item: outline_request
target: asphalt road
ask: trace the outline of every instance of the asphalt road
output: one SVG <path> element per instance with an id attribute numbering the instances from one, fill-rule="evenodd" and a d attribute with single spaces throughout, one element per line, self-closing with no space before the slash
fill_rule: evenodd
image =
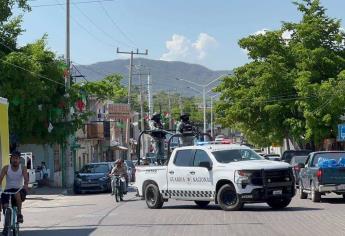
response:
<path id="1" fill-rule="evenodd" d="M 31 195 L 25 205 L 24 214 L 24 223 L 21 230 L 23 236 L 39 236 L 47 235 L 51 236 L 102 235 L 171 236 L 198 235 L 241 235 L 245 236 L 252 235 L 258 236 L 263 235 L 333 235 L 345 235 L 345 200 L 336 196 L 325 199 L 320 203 L 312 203 L 309 199 L 301 200 L 295 197 L 289 207 L 284 210 L 276 211 L 272 210 L 265 204 L 256 204 L 246 205 L 242 211 L 234 212 L 225 212 L 215 205 L 211 205 L 205 209 L 198 209 L 194 202 L 178 201 L 170 201 L 164 204 L 163 208 L 158 210 L 148 209 L 145 202 L 140 200 L 130 193 L 121 204 L 115 203 L 114 198 L 107 194 L 90 194 L 73 196 L 53 195 Z"/>

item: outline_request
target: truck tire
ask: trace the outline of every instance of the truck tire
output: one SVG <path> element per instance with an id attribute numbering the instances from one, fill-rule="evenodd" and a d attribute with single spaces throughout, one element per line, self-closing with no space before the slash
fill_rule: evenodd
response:
<path id="1" fill-rule="evenodd" d="M 307 199 L 308 195 L 308 194 L 304 192 L 304 189 L 301 181 L 299 181 L 299 186 L 298 190 L 300 199 Z"/>
<path id="2" fill-rule="evenodd" d="M 164 202 L 162 197 L 159 191 L 159 187 L 154 184 L 148 184 L 145 188 L 145 192 L 144 194 L 147 206 L 151 209 L 158 209 L 162 208 Z"/>
<path id="3" fill-rule="evenodd" d="M 271 208 L 276 209 L 282 209 L 288 206 L 290 203 L 292 199 L 290 198 L 279 198 L 277 199 L 271 199 L 267 201 L 267 203 Z"/>
<path id="4" fill-rule="evenodd" d="M 211 201 L 195 201 L 196 205 L 200 207 L 201 208 L 205 208 L 210 202 Z"/>
<path id="5" fill-rule="evenodd" d="M 235 189 L 232 185 L 228 184 L 224 184 L 219 190 L 217 194 L 217 200 L 220 207 L 225 211 L 235 211 L 240 210 L 243 206 L 243 204 L 240 198 Z"/>
<path id="6" fill-rule="evenodd" d="M 314 185 L 312 182 L 311 193 L 311 198 L 312 202 L 320 202 L 321 200 L 321 193 L 316 190 Z"/>

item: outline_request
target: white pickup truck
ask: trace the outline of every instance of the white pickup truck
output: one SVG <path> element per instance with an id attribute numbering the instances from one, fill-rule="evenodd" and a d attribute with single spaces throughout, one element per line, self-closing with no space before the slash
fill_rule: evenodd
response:
<path id="1" fill-rule="evenodd" d="M 275 209 L 279 209 L 287 207 L 295 193 L 295 185 L 294 178 L 291 166 L 287 163 L 267 160 L 257 154 L 247 146 L 234 144 L 228 145 L 222 145 L 208 144 L 201 146 L 192 146 L 177 148 L 173 151 L 167 166 L 139 166 L 136 170 L 136 181 L 135 186 L 137 189 L 138 195 L 144 198 L 149 208 L 161 208 L 165 202 L 171 199 L 193 201 L 200 207 L 206 207 L 212 200 L 224 210 L 239 210 L 243 207 L 244 203 L 250 203 L 265 202 L 271 207 Z"/>

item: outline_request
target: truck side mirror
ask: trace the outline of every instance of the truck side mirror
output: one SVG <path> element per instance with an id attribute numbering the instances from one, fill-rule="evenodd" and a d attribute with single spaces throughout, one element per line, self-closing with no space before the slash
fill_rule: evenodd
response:
<path id="1" fill-rule="evenodd" d="M 207 170 L 212 170 L 212 167 L 210 162 L 200 162 L 199 165 L 199 167 L 203 167 L 209 169 Z"/>

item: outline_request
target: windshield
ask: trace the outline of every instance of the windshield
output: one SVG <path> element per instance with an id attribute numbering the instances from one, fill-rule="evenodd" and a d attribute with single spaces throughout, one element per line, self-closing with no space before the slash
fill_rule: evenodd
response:
<path id="1" fill-rule="evenodd" d="M 292 158 L 291 164 L 298 163 L 305 163 L 305 162 L 307 158 L 307 156 L 296 156 Z"/>
<path id="2" fill-rule="evenodd" d="M 242 161 L 259 160 L 263 160 L 264 158 L 260 156 L 253 151 L 249 149 L 235 149 L 231 150 L 224 150 L 216 151 L 212 152 L 217 161 L 221 163 L 226 163 Z"/>
<path id="3" fill-rule="evenodd" d="M 108 165 L 104 164 L 87 164 L 89 165 L 85 165 L 80 171 L 80 173 L 105 173 L 109 171 L 109 169 Z"/>
<path id="4" fill-rule="evenodd" d="M 345 152 L 341 152 L 337 153 L 320 153 L 315 155 L 313 162 L 313 166 L 316 166 L 318 164 L 318 160 L 321 158 L 326 159 L 333 159 L 337 161 L 338 162 L 340 158 L 345 158 Z"/>

